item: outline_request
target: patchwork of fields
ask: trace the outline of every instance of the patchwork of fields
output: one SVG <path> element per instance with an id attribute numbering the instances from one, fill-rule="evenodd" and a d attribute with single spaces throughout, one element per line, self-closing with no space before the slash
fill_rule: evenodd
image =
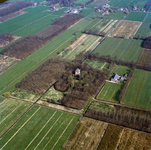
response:
<path id="1" fill-rule="evenodd" d="M 75 127 L 77 122 L 80 117 L 80 116 L 67 113 L 55 110 L 54 110 L 36 105 L 34 105 L 9 131 L 1 138 L 0 147 L 2 149 L 9 149 L 11 146 L 11 149 L 60 149 L 64 145 L 72 131 Z M 16 119 L 15 112 L 11 113 L 12 117 L 7 117 L 8 115 L 4 110 L 3 116 L 4 120 L 8 122 L 12 120 L 14 121 Z M 17 101 L 21 103 L 18 107 L 19 110 L 22 111 L 21 105 L 25 105 L 26 107 L 28 107 L 27 102 L 26 106 L 25 102 Z"/>

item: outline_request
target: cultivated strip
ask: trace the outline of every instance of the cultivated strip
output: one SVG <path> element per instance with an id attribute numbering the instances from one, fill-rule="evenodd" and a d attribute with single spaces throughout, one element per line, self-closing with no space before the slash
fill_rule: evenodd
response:
<path id="1" fill-rule="evenodd" d="M 35 139 L 41 132 L 52 118 L 56 113 L 57 111 L 54 112 L 54 113 L 45 124 L 37 134 L 33 139 L 28 145 L 25 149 L 26 150 L 31 144 Z"/>
<path id="2" fill-rule="evenodd" d="M 8 118 L 18 107 L 21 107 L 19 106 L 24 102 L 20 103 L 21 104 L 17 106 L 14 110 L 1 121 L 0 124 Z"/>
<path id="3" fill-rule="evenodd" d="M 7 109 L 12 103 L 9 103 L 5 108 L 0 111 L 0 113 L 1 113 Z"/>
<path id="4" fill-rule="evenodd" d="M 60 139 L 66 130 L 73 120 L 75 116 L 74 116 L 67 126 L 62 133 L 52 148 L 52 150 L 53 150 L 53 149 Z"/>
<path id="5" fill-rule="evenodd" d="M 10 142 L 13 137 L 14 139 L 14 137 L 22 128 L 34 115 L 38 112 L 41 107 L 39 107 L 29 119 L 20 127 L 10 139 L 3 145 L 1 149 L 3 149 L 9 142 L 9 140 Z"/>
<path id="6" fill-rule="evenodd" d="M 63 112 L 58 118 L 53 125 L 52 127 L 51 125 L 51 127 L 41 140 L 38 144 L 34 149 L 34 150 L 37 149 L 37 148 L 41 143 L 43 140 L 47 135 L 53 127 L 63 114 Z"/>

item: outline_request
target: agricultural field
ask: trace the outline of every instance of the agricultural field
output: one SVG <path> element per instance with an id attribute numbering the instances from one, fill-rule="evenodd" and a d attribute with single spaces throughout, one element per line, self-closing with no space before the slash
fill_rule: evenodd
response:
<path id="1" fill-rule="evenodd" d="M 126 60 L 128 60 L 136 62 L 139 58 L 142 51 L 143 47 L 141 46 L 142 42 L 141 40 L 132 40 L 131 42 L 122 56 L 121 59 Z"/>
<path id="2" fill-rule="evenodd" d="M 125 49 L 130 41 L 129 39 L 115 38 L 114 38 L 109 37 L 105 39 L 97 48 L 94 52 L 95 53 L 97 52 L 101 54 L 99 55 L 109 55 L 114 58 L 114 57 L 119 58 L 122 56 Z"/>
<path id="3" fill-rule="evenodd" d="M 110 82 L 108 81 L 101 90 L 97 97 L 99 99 L 110 100 L 116 102 L 118 102 L 120 93 L 122 89 L 123 85 L 123 82 L 116 83 Z M 116 72 L 119 76 L 123 76 L 125 73 L 129 73 L 130 69 L 128 67 L 120 66 L 116 66 L 113 71 L 112 73 L 115 73 Z"/>
<path id="4" fill-rule="evenodd" d="M 73 3 L 80 4 L 84 4 L 88 2 L 90 0 L 78 0 Z"/>
<path id="5" fill-rule="evenodd" d="M 0 105 L 0 115 L 1 113 L 0 118 L 0 137 L 17 121 L 17 119 L 19 119 L 24 112 L 28 110 L 27 109 L 31 106 L 31 103 L 25 102 L 19 100 L 11 99 L 13 98 L 8 98 L 4 100 Z"/>
<path id="6" fill-rule="evenodd" d="M 109 13 L 109 15 L 105 17 L 108 19 L 120 20 L 124 18 L 126 15 L 123 11 L 120 11 L 116 12 Z"/>
<path id="7" fill-rule="evenodd" d="M 108 123 L 107 123 L 84 117 L 72 134 L 67 143 L 63 148 L 63 150 L 74 150 L 78 149 L 83 150 L 96 150 L 100 141 L 102 138 L 108 125 Z"/>
<path id="8" fill-rule="evenodd" d="M 150 23 L 144 22 L 141 26 L 137 32 L 135 36 L 135 38 L 142 38 L 143 37 L 144 38 L 151 35 L 151 32 Z"/>
<path id="9" fill-rule="evenodd" d="M 101 5 L 101 6 L 109 2 L 109 0 L 100 0 L 102 1 L 98 0 L 96 0 L 90 4 L 95 5 Z"/>
<path id="10" fill-rule="evenodd" d="M 93 8 L 97 6 L 97 5 L 90 4 L 85 7 L 87 8 Z"/>
<path id="11" fill-rule="evenodd" d="M 40 99 L 45 100 L 50 100 L 48 99 L 52 100 L 56 101 L 56 102 L 61 99 L 63 98 L 64 94 L 63 93 L 56 90 L 55 90 L 53 86 L 42 96 L 42 98 Z"/>
<path id="12" fill-rule="evenodd" d="M 89 65 L 98 69 L 103 70 L 104 68 L 109 69 L 110 64 L 105 62 L 96 61 L 94 60 L 86 59 L 85 62 L 89 64 Z"/>
<path id="13" fill-rule="evenodd" d="M 110 37 L 117 37 L 115 38 L 119 37 L 119 38 L 121 37 L 129 39 L 127 38 L 133 38 L 133 37 L 140 26 L 141 24 L 141 22 L 131 21 L 122 20 L 124 21 L 120 22 L 120 24 L 118 24 L 114 30 L 113 30 L 109 36 Z"/>
<path id="14" fill-rule="evenodd" d="M 10 148 L 11 146 L 11 149 L 57 149 L 55 150 L 61 149 L 61 148 L 66 142 L 69 136 L 75 127 L 77 123 L 80 118 L 80 116 L 59 111 L 44 107 L 36 105 L 34 105 L 31 109 L 26 112 L 26 113 L 1 139 L 0 148 L 6 150 Z"/>
<path id="15" fill-rule="evenodd" d="M 28 8 L 23 10 L 28 12 L 20 16 L 14 18 L 10 20 L 6 21 L 2 23 L 0 23 L 0 32 L 3 33 L 10 33 L 14 32 L 19 29 L 25 27 L 30 24 L 32 24 L 32 23 L 45 17 L 51 13 L 47 11 L 44 11 L 50 7 L 41 6 L 37 6 L 39 7 L 32 8 Z"/>
<path id="16" fill-rule="evenodd" d="M 87 17 L 95 11 L 92 9 L 82 9 L 81 11 L 83 12 L 79 13 L 83 15 L 83 17 Z"/>
<path id="17" fill-rule="evenodd" d="M 147 108 L 149 108 L 150 110 L 151 106 L 151 91 L 150 93 L 151 85 L 150 80 L 151 76 L 151 72 L 142 70 L 136 69 L 133 75 L 133 78 L 132 78 L 130 83 L 128 87 L 125 95 L 122 101 L 122 103 L 135 106 Z"/>
<path id="18" fill-rule="evenodd" d="M 103 137 L 99 145 L 97 150 L 106 150 L 110 149 L 115 150 L 120 150 L 135 149 L 139 150 L 146 149 L 150 149 L 151 145 L 151 140 L 150 142 L 151 135 L 147 133 L 135 130 L 134 130 L 111 124 L 109 124 Z"/>
<path id="19" fill-rule="evenodd" d="M 3 73 L 16 64 L 20 61 L 19 59 L 8 57 L 9 56 L 0 55 L 0 74 L 2 74 Z"/>
<path id="20" fill-rule="evenodd" d="M 148 0 L 141 0 L 136 4 L 138 4 L 138 8 L 145 8 L 146 3 L 147 5 Z"/>
<path id="21" fill-rule="evenodd" d="M 39 97 L 40 99 L 40 95 L 38 94 L 23 90 L 18 89 L 14 91 L 11 95 L 11 97 L 23 100 L 31 102 L 35 102 Z"/>
<path id="22" fill-rule="evenodd" d="M 104 12 L 96 12 L 92 13 L 92 14 L 87 17 L 89 18 L 93 18 L 91 19 L 99 18 L 102 14 Z"/>
<path id="23" fill-rule="evenodd" d="M 88 51 L 90 50 L 91 51 L 99 44 L 99 40 L 102 38 L 97 36 L 92 35 L 88 35 L 88 38 L 87 36 L 81 44 L 81 41 L 78 42 L 80 43 L 77 43 L 71 50 L 70 48 L 70 52 L 69 50 L 66 56 L 65 54 L 65 58 L 72 59 L 74 59 L 76 55 L 83 51 L 87 52 Z"/>
<path id="24" fill-rule="evenodd" d="M 139 63 L 143 65 L 144 64 L 151 64 L 151 50 L 149 49 L 145 49 L 145 47 L 142 51 L 142 52 L 138 60 L 138 64 Z"/>
<path id="25" fill-rule="evenodd" d="M 126 18 L 124 19 L 127 20 L 132 21 L 136 21 L 143 22 L 143 21 L 145 18 L 147 14 L 148 13 L 142 12 L 130 12 Z"/>
<path id="26" fill-rule="evenodd" d="M 64 11 L 68 9 L 66 8 L 62 8 L 64 9 L 61 9 L 53 13 L 53 15 L 56 15 L 61 16 L 65 14 L 65 12 Z"/>

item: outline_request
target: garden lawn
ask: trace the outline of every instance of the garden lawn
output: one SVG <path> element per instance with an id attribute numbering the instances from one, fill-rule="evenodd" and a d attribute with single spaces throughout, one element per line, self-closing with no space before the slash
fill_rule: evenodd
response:
<path id="1" fill-rule="evenodd" d="M 80 118 L 80 116 L 59 111 L 44 107 L 38 106 L 39 105 L 34 105 L 14 126 L 5 134 L 1 140 L 0 147 L 1 148 L 5 150 L 9 149 L 10 147 L 13 149 L 17 149 L 15 148 L 22 149 L 56 149 L 58 150 L 62 148 L 62 147 L 66 142 L 75 127 L 77 123 Z"/>
<path id="2" fill-rule="evenodd" d="M 116 65 L 116 66 L 112 72 L 112 74 L 116 72 L 119 76 L 122 76 L 127 73 L 128 75 L 130 71 L 130 68 L 125 66 Z"/>
<path id="3" fill-rule="evenodd" d="M 146 12 L 130 12 L 126 18 L 125 19 L 125 20 L 136 21 L 142 22 L 147 14 Z"/>
<path id="4" fill-rule="evenodd" d="M 17 120 L 31 105 L 31 103 L 21 101 L 12 99 L 11 98 L 7 98 L 9 99 L 5 99 L 1 104 L 0 102 L 0 115 L 1 113 L 0 118 L 0 136 L 1 136 L 14 124 Z"/>
<path id="5" fill-rule="evenodd" d="M 151 79 L 150 81 L 151 77 L 151 72 L 147 71 L 143 71 L 143 70 L 136 69 L 133 75 L 133 78 L 132 78 L 130 83 L 127 89 L 125 96 L 122 101 L 122 103 L 124 103 L 130 105 L 141 107 L 147 108 L 151 109 Z"/>
<path id="6" fill-rule="evenodd" d="M 106 83 L 98 95 L 97 98 L 106 100 L 115 101 L 113 102 L 118 102 L 119 98 L 119 96 L 121 89 L 121 84 L 114 83 L 108 82 L 106 82 Z"/>
<path id="7" fill-rule="evenodd" d="M 143 48 L 142 47 L 141 45 L 142 41 L 140 40 L 132 40 L 132 41 L 129 46 L 128 46 L 126 50 L 122 56 L 121 59 L 128 60 L 136 62 L 138 59 L 141 53 Z"/>

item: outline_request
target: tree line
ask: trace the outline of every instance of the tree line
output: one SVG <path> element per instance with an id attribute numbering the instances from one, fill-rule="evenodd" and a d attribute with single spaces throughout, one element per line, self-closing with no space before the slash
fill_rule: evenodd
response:
<path id="1" fill-rule="evenodd" d="M 10 4 L 6 7 L 0 9 L 0 17 L 4 17 L 5 16 L 13 13 L 27 7 L 31 6 L 33 3 L 31 2 L 27 2 L 21 1 L 19 2 Z"/>
<path id="2" fill-rule="evenodd" d="M 9 33 L 2 33 L 4 34 L 0 34 L 0 43 L 4 45 L 8 43 L 9 41 L 9 43 L 13 41 L 14 39 L 14 35 L 13 35 Z"/>

